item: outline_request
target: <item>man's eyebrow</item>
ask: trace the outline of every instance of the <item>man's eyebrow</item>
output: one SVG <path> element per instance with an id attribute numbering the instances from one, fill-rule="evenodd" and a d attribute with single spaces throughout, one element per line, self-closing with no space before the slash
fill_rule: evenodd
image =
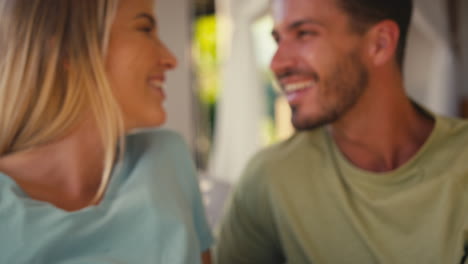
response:
<path id="1" fill-rule="evenodd" d="M 299 27 L 305 24 L 312 24 L 322 26 L 324 26 L 325 25 L 321 22 L 317 20 L 313 19 L 301 19 L 303 20 L 299 20 L 292 23 L 287 27 L 289 31 L 290 30 L 297 29 Z"/>
<path id="2" fill-rule="evenodd" d="M 153 26 L 157 26 L 155 25 L 157 24 L 155 19 L 152 14 L 146 13 L 141 13 L 139 14 L 133 18 L 135 19 L 139 19 L 141 18 L 148 19 Z"/>
<path id="3" fill-rule="evenodd" d="M 294 30 L 306 24 L 312 24 L 322 26 L 324 26 L 325 25 L 321 22 L 317 20 L 313 19 L 303 19 L 296 21 L 288 25 L 287 28 L 288 31 Z M 276 29 L 273 29 L 271 33 L 272 36 L 274 37 L 278 35 L 278 33 Z"/>

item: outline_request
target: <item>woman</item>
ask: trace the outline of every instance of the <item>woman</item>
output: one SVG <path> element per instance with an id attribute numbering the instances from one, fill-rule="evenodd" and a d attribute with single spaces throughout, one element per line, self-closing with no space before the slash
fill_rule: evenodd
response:
<path id="1" fill-rule="evenodd" d="M 169 131 L 147 131 L 128 135 L 133 129 L 160 126 L 165 120 L 163 83 L 165 72 L 176 66 L 176 60 L 158 38 L 152 0 L 0 0 L 0 259 L 0 263 L 171 263 L 209 263 L 209 248 L 213 240 L 206 223 L 194 170 L 189 153 L 179 137 Z"/>

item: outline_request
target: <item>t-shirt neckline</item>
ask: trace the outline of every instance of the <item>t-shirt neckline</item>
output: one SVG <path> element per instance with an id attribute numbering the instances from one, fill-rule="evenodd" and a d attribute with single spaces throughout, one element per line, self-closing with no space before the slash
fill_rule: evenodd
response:
<path id="1" fill-rule="evenodd" d="M 94 211 L 106 208 L 108 203 L 113 200 L 114 193 L 117 192 L 117 183 L 121 177 L 123 172 L 126 168 L 127 164 L 125 157 L 114 166 L 109 179 L 108 185 L 99 204 L 85 207 L 78 210 L 70 211 L 65 210 L 54 205 L 48 202 L 37 200 L 32 198 L 18 185 L 16 181 L 6 174 L 0 171 L 0 182 L 3 181 L 8 185 L 11 186 L 11 191 L 24 203 L 30 206 L 46 208 L 51 209 L 55 211 L 70 215 L 75 214 L 85 213 L 89 211 Z"/>
<path id="2" fill-rule="evenodd" d="M 394 170 L 383 172 L 375 172 L 363 169 L 358 167 L 346 158 L 334 141 L 329 133 L 324 129 L 321 130 L 331 151 L 332 158 L 336 164 L 337 168 L 346 174 L 346 176 L 358 180 L 364 181 L 369 183 L 389 185 L 390 184 L 403 184 L 411 179 L 415 175 L 421 175 L 424 169 L 419 166 L 418 161 L 424 153 L 426 153 L 432 144 L 436 141 L 439 136 L 441 128 L 441 119 L 429 111 L 425 109 L 422 110 L 430 115 L 434 120 L 434 126 L 429 136 L 417 152 L 406 162 Z"/>

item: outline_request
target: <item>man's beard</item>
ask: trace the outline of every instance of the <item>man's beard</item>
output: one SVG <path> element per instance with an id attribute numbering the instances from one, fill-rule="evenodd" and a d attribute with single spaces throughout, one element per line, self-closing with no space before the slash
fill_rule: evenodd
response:
<path id="1" fill-rule="evenodd" d="M 356 51 L 351 53 L 339 63 L 337 63 L 328 78 L 320 80 L 317 76 L 317 83 L 320 87 L 318 102 L 314 102 L 320 105 L 320 114 L 312 116 L 300 116 L 299 110 L 297 106 L 291 106 L 292 112 L 292 122 L 294 127 L 298 130 L 309 130 L 332 123 L 338 120 L 356 104 L 368 85 L 368 72 L 364 65 L 361 61 Z M 315 72 L 313 75 L 318 76 Z"/>

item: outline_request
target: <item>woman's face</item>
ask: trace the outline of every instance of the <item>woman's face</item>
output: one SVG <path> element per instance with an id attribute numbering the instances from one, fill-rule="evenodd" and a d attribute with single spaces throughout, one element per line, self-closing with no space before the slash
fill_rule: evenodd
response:
<path id="1" fill-rule="evenodd" d="M 126 131 L 136 128 L 151 127 L 163 124 L 166 118 L 166 113 L 163 106 L 165 96 L 163 88 L 166 71 L 174 68 L 177 62 L 174 56 L 159 39 L 157 31 L 157 23 L 154 13 L 154 0 L 121 0 L 113 23 L 111 28 L 109 45 L 106 60 L 106 68 L 111 86 L 122 111 Z"/>

